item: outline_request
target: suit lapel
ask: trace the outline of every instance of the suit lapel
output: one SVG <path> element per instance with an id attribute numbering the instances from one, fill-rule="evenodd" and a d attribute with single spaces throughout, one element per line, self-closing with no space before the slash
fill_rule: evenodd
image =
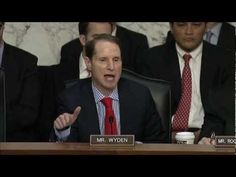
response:
<path id="1" fill-rule="evenodd" d="M 4 49 L 2 59 L 2 65 L 4 69 L 5 67 L 5 73 L 7 77 L 6 78 L 6 96 L 7 102 L 12 99 L 12 96 L 14 95 L 7 94 L 13 92 L 10 90 L 15 89 L 17 90 L 18 88 L 15 87 L 20 87 L 17 83 L 19 78 L 16 78 L 20 75 L 13 73 L 17 73 L 19 72 L 19 68 L 17 66 L 17 62 L 13 56 L 13 54 L 11 50 L 11 46 L 7 45 L 9 44 L 4 43 Z"/>
<path id="2" fill-rule="evenodd" d="M 131 99 L 129 99 L 130 91 L 123 86 L 123 81 L 122 78 L 119 82 L 118 89 L 119 94 L 120 110 L 120 126 L 121 134 L 129 134 L 133 131 L 130 129 L 132 126 L 132 119 L 134 115 L 132 114 L 133 110 L 132 106 L 133 104 L 133 100 Z"/>
<path id="3" fill-rule="evenodd" d="M 100 134 L 99 122 L 97 110 L 96 105 L 95 103 L 93 94 L 91 84 L 91 79 L 82 90 L 83 96 L 83 102 L 85 106 L 84 111 L 83 121 L 81 122 L 85 127 L 86 125 L 86 130 L 88 130 L 88 134 Z"/>
<path id="4" fill-rule="evenodd" d="M 117 36 L 120 40 L 124 38 L 124 36 L 122 32 L 121 27 L 117 25 L 116 38 Z"/>
<path id="5" fill-rule="evenodd" d="M 168 76 L 168 75 L 171 77 L 167 79 L 170 81 L 171 81 L 172 89 L 173 94 L 172 94 L 174 98 L 173 99 L 178 102 L 180 100 L 181 92 L 181 79 L 180 68 L 177 53 L 174 41 L 173 43 L 169 44 L 167 44 L 167 50 L 165 55 L 164 60 L 167 70 L 166 72 L 170 72 L 165 74 Z M 170 45 L 172 46 L 169 46 Z"/>
<path id="6" fill-rule="evenodd" d="M 222 23 L 222 25 L 219 36 L 217 46 L 219 46 L 225 49 L 234 50 L 235 50 L 235 28 L 230 26 L 230 25 L 226 23 Z"/>
<path id="7" fill-rule="evenodd" d="M 206 98 L 207 89 L 209 89 L 211 84 L 210 80 L 211 81 L 212 80 L 211 76 L 212 76 L 211 62 L 210 62 L 212 59 L 211 55 L 209 55 L 209 50 L 210 50 L 207 46 L 205 42 L 203 44 L 202 59 L 201 64 L 200 81 L 200 88 L 201 98 Z M 204 101 L 205 99 L 202 99 L 202 103 Z"/>
<path id="8" fill-rule="evenodd" d="M 12 64 L 13 66 L 15 62 L 14 63 L 14 59 L 11 54 L 10 47 L 7 43 L 4 43 L 4 47 L 2 59 L 2 66 L 5 68 L 11 68 Z"/>

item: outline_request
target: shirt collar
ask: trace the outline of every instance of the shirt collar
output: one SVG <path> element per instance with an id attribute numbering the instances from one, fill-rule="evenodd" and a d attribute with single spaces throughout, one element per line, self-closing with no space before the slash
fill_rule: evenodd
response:
<path id="1" fill-rule="evenodd" d="M 92 89 L 95 99 L 96 104 L 102 100 L 105 96 L 96 88 L 93 82 L 92 83 Z M 111 99 L 115 100 L 119 101 L 118 93 L 118 89 L 116 86 L 112 92 L 108 97 L 113 98 Z"/>
<path id="2" fill-rule="evenodd" d="M 201 43 L 197 48 L 190 52 L 187 52 L 180 48 L 178 44 L 176 42 L 176 47 L 177 53 L 180 58 L 183 58 L 184 54 L 188 53 L 189 54 L 192 56 L 192 59 L 198 58 L 197 57 L 202 51 L 203 46 L 203 42 L 201 42 Z"/>
<path id="3" fill-rule="evenodd" d="M 85 60 L 81 51 L 79 62 L 79 67 L 81 70 L 82 71 L 86 69 L 87 67 L 85 63 Z"/>
<path id="4" fill-rule="evenodd" d="M 112 32 L 112 36 L 116 36 L 117 30 L 117 26 L 115 26 Z"/>
<path id="5" fill-rule="evenodd" d="M 213 34 L 214 35 L 217 37 L 219 36 L 222 25 L 222 23 L 217 23 L 214 27 L 207 31 L 211 31 Z"/>

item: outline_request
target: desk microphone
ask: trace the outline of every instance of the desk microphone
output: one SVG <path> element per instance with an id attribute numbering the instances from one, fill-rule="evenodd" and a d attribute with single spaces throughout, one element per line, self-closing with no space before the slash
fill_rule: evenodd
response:
<path id="1" fill-rule="evenodd" d="M 114 119 L 113 115 L 112 117 L 111 115 L 109 118 L 109 121 L 111 129 L 111 134 L 113 134 L 113 130 L 112 126 Z"/>

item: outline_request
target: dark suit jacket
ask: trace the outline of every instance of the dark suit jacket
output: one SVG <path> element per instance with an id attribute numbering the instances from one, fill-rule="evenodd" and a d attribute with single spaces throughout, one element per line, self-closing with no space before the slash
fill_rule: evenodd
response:
<path id="1" fill-rule="evenodd" d="M 6 87 L 7 123 L 6 127 L 7 131 L 6 137 L 8 141 L 36 141 L 35 135 L 34 128 L 36 120 L 38 116 L 39 96 L 39 83 L 36 72 L 37 61 L 37 57 L 25 51 L 5 43 L 4 48 L 2 59 L 2 65 L 5 70 L 6 80 Z"/>
<path id="2" fill-rule="evenodd" d="M 140 33 L 135 32 L 125 28 L 117 25 L 117 29 L 116 36 L 120 39 L 121 43 L 121 49 L 123 61 L 123 68 L 126 68 L 131 70 L 136 71 L 136 63 L 138 58 L 143 52 L 149 48 L 148 41 L 146 36 Z"/>
<path id="3" fill-rule="evenodd" d="M 38 76 L 39 78 L 41 91 L 39 111 L 39 118 L 37 119 L 36 128 L 38 141 L 40 141 L 44 142 L 49 140 L 49 138 L 51 131 L 51 127 L 53 126 L 53 122 L 55 118 L 57 115 L 57 111 L 56 100 L 58 93 L 59 93 L 64 89 L 64 85 L 62 81 L 58 75 L 58 65 L 53 65 L 49 66 L 38 66 L 37 69 Z"/>
<path id="4" fill-rule="evenodd" d="M 172 91 L 172 101 L 171 105 L 172 115 L 175 114 L 181 95 L 181 76 L 178 59 L 177 53 L 174 41 L 160 46 L 153 47 L 144 55 L 145 59 L 143 64 L 139 68 L 139 72 L 145 75 L 152 77 L 169 81 L 171 83 Z M 234 53 L 226 51 L 210 44 L 204 42 L 203 47 L 202 60 L 200 78 L 200 88 L 202 104 L 204 109 L 205 109 L 207 103 L 206 99 L 208 98 L 209 90 L 213 88 L 218 87 L 227 83 L 231 86 L 234 84 Z M 211 130 L 206 131 L 206 134 L 203 129 L 204 136 L 210 136 L 208 134 Z M 219 131 L 219 135 L 223 132 Z M 204 119 L 206 119 L 206 115 Z"/>
<path id="5" fill-rule="evenodd" d="M 227 86 L 223 86 L 218 88 L 214 88 L 210 91 L 208 99 L 208 103 L 206 109 L 205 109 L 211 119 L 207 119 L 205 122 L 204 126 L 216 126 L 211 128 L 214 129 L 220 128 L 220 125 L 217 125 L 221 122 L 219 121 L 224 122 L 224 126 L 223 133 L 225 135 L 235 136 L 235 102 L 234 98 L 235 92 L 234 85 L 231 85 L 231 87 Z M 217 122 L 216 121 L 215 117 L 218 117 L 218 124 L 214 124 L 210 123 L 213 121 Z"/>
<path id="6" fill-rule="evenodd" d="M 223 22 L 222 25 L 219 36 L 217 45 L 216 46 L 220 47 L 227 50 L 236 51 L 236 42 L 235 27 L 229 23 Z M 167 43 L 173 41 L 174 39 L 172 33 L 169 31 L 168 30 L 166 41 Z"/>
<path id="7" fill-rule="evenodd" d="M 61 51 L 61 58 L 58 70 L 59 77 L 63 80 L 61 81 L 71 80 L 77 78 L 79 78 L 80 69 L 79 66 L 79 61 L 80 55 L 83 49 L 83 48 L 80 42 L 79 38 L 77 38 L 69 42 L 62 46 Z"/>
<path id="8" fill-rule="evenodd" d="M 217 46 L 221 47 L 227 50 L 229 50 L 236 51 L 236 40 L 235 27 L 232 25 L 228 23 L 224 22 L 223 21 L 219 36 Z"/>
<path id="9" fill-rule="evenodd" d="M 156 110 L 154 102 L 152 98 L 149 90 L 145 87 L 141 85 L 125 79 L 121 79 L 119 82 L 118 88 L 120 103 L 120 110 L 121 134 L 134 134 L 137 141 L 150 142 L 161 142 L 166 141 L 161 138 L 160 134 L 162 133 L 161 120 Z M 67 112 L 72 113 L 76 107 L 80 105 L 82 108 L 77 120 L 72 126 L 70 135 L 67 141 L 89 142 L 89 138 L 91 134 L 100 134 L 98 118 L 96 106 L 94 99 L 91 83 L 91 78 L 87 79 L 79 80 L 77 84 L 69 88 L 59 96 L 59 113 Z"/>

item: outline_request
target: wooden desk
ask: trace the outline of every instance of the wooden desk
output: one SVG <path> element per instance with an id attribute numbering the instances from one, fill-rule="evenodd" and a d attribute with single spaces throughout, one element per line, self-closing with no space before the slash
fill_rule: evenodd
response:
<path id="1" fill-rule="evenodd" d="M 172 144 L 138 144 L 133 147 L 90 147 L 88 143 L 0 143 L 0 155 L 235 155 L 235 148 L 216 148 L 210 145 L 194 145 Z"/>

